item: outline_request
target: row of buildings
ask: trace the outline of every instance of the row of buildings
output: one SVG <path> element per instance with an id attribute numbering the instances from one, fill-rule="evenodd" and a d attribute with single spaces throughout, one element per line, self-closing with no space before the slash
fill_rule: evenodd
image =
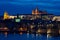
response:
<path id="1" fill-rule="evenodd" d="M 39 19 L 46 20 L 59 21 L 60 21 L 60 16 L 56 16 L 52 14 L 49 14 L 45 11 L 39 11 L 37 7 L 35 10 L 32 10 L 32 14 L 18 14 L 19 18 L 21 19 L 34 20 L 38 18 Z M 4 20 L 7 19 L 12 19 L 17 18 L 17 14 L 16 16 L 8 15 L 7 11 L 6 13 L 5 11 L 4 14 L 3 18 Z"/>
<path id="2" fill-rule="evenodd" d="M 52 14 L 48 14 L 48 13 L 44 11 L 40 11 L 36 8 L 35 10 L 32 10 L 32 14 L 25 14 L 21 15 L 23 14 L 18 15 L 17 13 L 17 16 L 8 15 L 8 14 L 9 13 L 5 12 L 3 17 L 1 21 L 0 19 L 0 31 L 4 31 L 15 32 L 23 32 L 36 33 L 41 34 L 39 33 L 45 34 L 60 34 L 60 22 L 59 22 L 60 20 L 60 16 L 56 16 Z M 56 33 L 56 32 L 57 32 L 58 33 Z"/>

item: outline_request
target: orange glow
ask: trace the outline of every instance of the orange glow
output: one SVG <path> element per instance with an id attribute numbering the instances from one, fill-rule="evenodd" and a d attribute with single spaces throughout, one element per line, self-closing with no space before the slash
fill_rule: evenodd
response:
<path id="1" fill-rule="evenodd" d="M 51 33 L 51 29 L 49 29 L 48 28 L 47 33 Z"/>
<path id="2" fill-rule="evenodd" d="M 2 28 L 0 28 L 1 31 L 6 31 L 10 30 L 6 27 Z"/>
<path id="3" fill-rule="evenodd" d="M 4 33 L 5 35 L 6 38 L 8 33 L 7 32 Z"/>
<path id="4" fill-rule="evenodd" d="M 9 29 L 6 27 L 4 27 L 4 29 Z"/>
<path id="5" fill-rule="evenodd" d="M 19 31 L 27 31 L 27 28 L 19 28 Z"/>
<path id="6" fill-rule="evenodd" d="M 60 31 L 59 29 L 59 33 L 60 35 Z"/>
<path id="7" fill-rule="evenodd" d="M 19 28 L 20 31 L 24 30 L 22 29 L 24 28 Z"/>
<path id="8" fill-rule="evenodd" d="M 4 20 L 7 19 L 9 19 L 9 16 L 7 12 L 4 12 Z"/>
<path id="9" fill-rule="evenodd" d="M 39 28 L 37 32 L 40 33 L 41 31 Z"/>
<path id="10" fill-rule="evenodd" d="M 37 8 L 34 10 L 32 10 L 32 15 L 36 15 L 40 13 L 39 12 Z"/>
<path id="11" fill-rule="evenodd" d="M 24 33 L 20 32 L 21 35 Z"/>

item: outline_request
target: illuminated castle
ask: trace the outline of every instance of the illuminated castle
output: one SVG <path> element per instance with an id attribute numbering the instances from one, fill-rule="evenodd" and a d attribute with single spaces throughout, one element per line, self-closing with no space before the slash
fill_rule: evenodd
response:
<path id="1" fill-rule="evenodd" d="M 32 15 L 44 14 L 46 14 L 46 12 L 40 11 L 39 11 L 37 7 L 35 10 L 32 10 Z M 6 19 L 13 19 L 18 16 L 11 16 L 7 14 L 9 13 L 5 12 L 4 13 L 4 19 L 3 17 L 4 21 Z"/>
<path id="2" fill-rule="evenodd" d="M 39 11 L 37 7 L 35 10 L 32 10 L 32 15 L 44 14 L 48 14 L 44 11 Z"/>
<path id="3" fill-rule="evenodd" d="M 46 11 L 39 11 L 37 7 L 35 10 L 32 10 L 32 15 L 28 15 L 28 16 L 27 15 L 17 15 L 17 16 L 11 16 L 11 15 L 8 15 L 8 13 L 7 12 L 4 12 L 4 18 L 3 19 L 5 20 L 5 19 L 14 19 L 14 18 L 18 18 L 19 17 L 19 18 L 21 18 L 21 19 L 34 20 L 34 19 L 41 18 L 41 14 L 43 14 L 42 17 L 43 20 L 50 20 L 51 19 L 51 20 L 53 19 L 54 22 L 55 18 L 54 19 L 52 14 L 47 14 L 47 12 Z M 34 16 L 34 15 L 36 15 Z M 33 16 L 32 16 L 33 15 Z M 18 16 L 18 17 L 17 16 Z"/>

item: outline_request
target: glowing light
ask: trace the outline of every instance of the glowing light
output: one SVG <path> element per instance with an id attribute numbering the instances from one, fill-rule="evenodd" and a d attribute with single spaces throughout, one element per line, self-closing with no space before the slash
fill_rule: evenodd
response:
<path id="1" fill-rule="evenodd" d="M 6 31 L 10 30 L 6 27 L 2 28 L 0 28 L 1 31 Z"/>
<path id="2" fill-rule="evenodd" d="M 59 30 L 59 35 L 60 33 L 60 28 Z"/>
<path id="3" fill-rule="evenodd" d="M 9 16 L 9 19 L 13 19 L 18 17 L 17 16 Z"/>
<path id="4" fill-rule="evenodd" d="M 52 20 L 52 21 L 56 21 L 54 20 L 59 21 L 60 21 L 60 16 L 54 16 Z"/>
<path id="5" fill-rule="evenodd" d="M 4 29 L 8 29 L 6 26 Z"/>
<path id="6" fill-rule="evenodd" d="M 51 29 L 48 29 L 47 32 L 47 34 L 51 33 Z"/>
<path id="7" fill-rule="evenodd" d="M 20 22 L 20 19 L 17 19 L 14 21 L 19 22 Z"/>
<path id="8" fill-rule="evenodd" d="M 7 19 L 9 19 L 9 16 L 7 12 L 4 12 L 4 20 Z"/>
<path id="9" fill-rule="evenodd" d="M 18 29 L 22 31 L 24 29 L 22 28 Z"/>
<path id="10" fill-rule="evenodd" d="M 36 32 L 40 33 L 42 31 L 40 29 Z"/>
<path id="11" fill-rule="evenodd" d="M 35 26 L 31 25 L 31 27 L 30 25 L 31 29 Z"/>
<path id="12" fill-rule="evenodd" d="M 6 19 L 13 19 L 18 17 L 16 16 L 9 16 L 7 12 L 4 12 L 4 19 L 3 17 L 4 21 Z"/>

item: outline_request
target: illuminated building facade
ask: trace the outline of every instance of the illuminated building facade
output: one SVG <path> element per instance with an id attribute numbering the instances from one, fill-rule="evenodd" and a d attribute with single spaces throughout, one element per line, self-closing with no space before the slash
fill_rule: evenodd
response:
<path id="1" fill-rule="evenodd" d="M 3 16 L 4 21 L 6 19 L 13 19 L 18 16 L 11 16 L 7 14 L 9 13 L 5 12 L 4 13 L 4 18 Z"/>
<path id="2" fill-rule="evenodd" d="M 32 15 L 36 15 L 43 14 L 47 14 L 47 12 L 43 11 L 39 11 L 37 7 L 35 10 L 32 10 Z"/>
<path id="3" fill-rule="evenodd" d="M 4 12 L 4 20 L 7 19 L 9 19 L 9 16 L 7 12 Z"/>
<path id="4" fill-rule="evenodd" d="M 60 16 L 54 16 L 52 20 L 53 21 L 60 21 Z"/>

